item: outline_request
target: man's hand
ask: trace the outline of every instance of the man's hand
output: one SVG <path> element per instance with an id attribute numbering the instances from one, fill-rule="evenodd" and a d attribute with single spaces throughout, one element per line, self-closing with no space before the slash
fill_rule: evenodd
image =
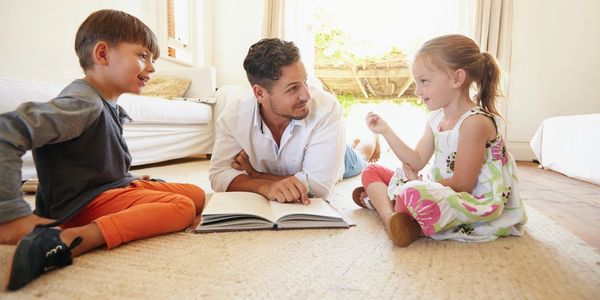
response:
<path id="1" fill-rule="evenodd" d="M 277 201 L 281 203 L 292 202 L 299 202 L 305 205 L 310 205 L 310 201 L 307 196 L 308 192 L 307 188 L 304 183 L 294 176 L 291 176 L 286 178 L 272 183 L 264 186 L 265 192 L 260 194 L 264 195 L 270 200 Z"/>
<path id="2" fill-rule="evenodd" d="M 43 218 L 33 214 L 23 217 L 4 223 L 0 223 L 0 244 L 4 244 L 15 245 L 23 237 L 33 231 L 36 225 L 46 224 L 54 222 L 54 220 Z"/>
<path id="3" fill-rule="evenodd" d="M 247 175 L 251 177 L 256 177 L 257 174 L 258 176 L 258 172 L 254 169 L 249 161 L 249 157 L 248 156 L 244 150 L 242 150 L 236 157 L 234 161 L 232 162 L 231 167 L 239 171 L 246 171 Z"/>

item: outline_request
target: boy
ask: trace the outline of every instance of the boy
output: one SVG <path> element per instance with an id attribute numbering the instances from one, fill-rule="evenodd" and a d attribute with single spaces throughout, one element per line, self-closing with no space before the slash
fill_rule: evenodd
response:
<path id="1" fill-rule="evenodd" d="M 24 103 L 14 111 L 0 115 L 0 223 L 2 241 L 13 242 L 38 224 L 51 222 L 46 218 L 59 220 L 53 223 L 39 226 L 19 241 L 7 272 L 6 287 L 10 290 L 19 289 L 48 270 L 71 264 L 73 257 L 105 244 L 110 249 L 126 242 L 181 230 L 192 224 L 194 218 L 203 208 L 205 197 L 203 189 L 190 184 L 176 184 L 151 181 L 148 176 L 137 178 L 128 173 L 131 157 L 122 134 L 122 123 L 129 119 L 125 111 L 117 105 L 117 98 L 124 93 L 139 93 L 154 71 L 153 63 L 159 54 L 156 38 L 152 31 L 138 19 L 126 13 L 113 10 L 101 10 L 91 14 L 82 24 L 76 34 L 75 49 L 85 76 L 72 82 L 54 99 L 46 103 Z M 36 199 L 36 217 L 31 217 L 31 210 L 19 192 L 21 157 L 29 149 L 33 149 L 39 183 Z M 49 228 L 61 224 L 62 230 Z"/>

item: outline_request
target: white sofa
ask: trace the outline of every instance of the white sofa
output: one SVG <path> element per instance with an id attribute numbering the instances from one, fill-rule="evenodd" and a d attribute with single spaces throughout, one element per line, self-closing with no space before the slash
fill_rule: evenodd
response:
<path id="1" fill-rule="evenodd" d="M 195 68 L 182 67 L 168 70 L 162 70 L 156 74 L 184 77 L 191 79 L 191 84 L 184 97 L 198 98 L 207 100 L 213 104 L 174 100 L 127 94 L 121 96 L 118 102 L 128 113 L 134 121 L 124 125 L 124 135 L 131 153 L 133 166 L 152 163 L 189 156 L 204 154 L 211 154 L 215 138 L 214 122 L 221 109 L 221 103 L 214 103 L 216 80 L 214 67 L 199 67 Z M 52 99 L 61 91 L 64 86 L 55 84 L 0 78 L 0 113 L 13 110 L 20 104 L 27 101 L 43 102 Z M 35 176 L 35 170 L 30 150 L 24 157 L 23 178 L 26 179 Z"/>
<path id="2" fill-rule="evenodd" d="M 577 115 L 554 117 L 546 119 L 541 123 L 531 141 L 530 144 L 541 166 L 564 174 L 571 177 L 596 184 L 600 184 L 600 114 L 584 114 Z"/>

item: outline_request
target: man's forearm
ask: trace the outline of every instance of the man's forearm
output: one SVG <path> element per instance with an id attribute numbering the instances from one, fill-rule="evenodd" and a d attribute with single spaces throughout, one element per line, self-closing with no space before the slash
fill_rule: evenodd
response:
<path id="1" fill-rule="evenodd" d="M 294 175 L 283 176 L 266 173 L 265 173 L 254 171 L 249 174 L 248 174 L 250 178 L 255 179 L 259 179 L 271 181 L 278 181 L 289 177 Z"/>
<path id="2" fill-rule="evenodd" d="M 257 178 L 253 178 L 247 175 L 241 174 L 243 175 L 239 175 L 233 179 L 227 188 L 227 192 L 240 191 L 244 191 L 257 193 L 267 197 L 267 192 L 268 186 L 273 181 L 264 179 Z"/>

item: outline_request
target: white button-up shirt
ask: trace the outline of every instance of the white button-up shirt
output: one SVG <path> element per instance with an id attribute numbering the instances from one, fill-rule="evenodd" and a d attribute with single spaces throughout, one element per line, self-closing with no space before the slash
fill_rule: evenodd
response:
<path id="1" fill-rule="evenodd" d="M 259 105 L 254 95 L 245 97 L 235 104 L 228 104 L 216 122 L 216 140 L 214 145 L 209 173 L 212 189 L 217 192 L 225 192 L 234 178 L 247 172 L 233 169 L 231 165 L 238 153 L 243 149 L 248 155 L 251 165 L 259 172 L 282 176 L 294 175 L 307 185 L 309 192 L 315 197 L 326 198 L 336 182 L 342 178 L 344 167 L 345 137 L 341 108 L 334 96 L 322 90 L 314 89 L 310 91 L 312 97 L 308 104 L 309 112 L 308 116 L 301 120 L 292 120 L 283 134 L 279 146 L 275 141 L 274 137 L 262 119 L 259 110 Z"/>

